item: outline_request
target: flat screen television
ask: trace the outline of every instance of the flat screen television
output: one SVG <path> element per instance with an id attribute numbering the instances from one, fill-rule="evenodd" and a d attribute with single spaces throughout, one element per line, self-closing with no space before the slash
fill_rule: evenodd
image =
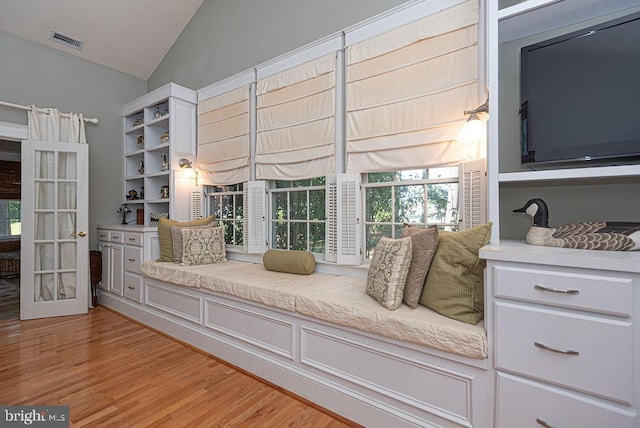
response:
<path id="1" fill-rule="evenodd" d="M 640 13 L 631 15 L 528 46 L 521 49 L 521 104 L 520 108 L 522 163 L 566 163 L 571 165 L 585 161 L 640 162 Z"/>

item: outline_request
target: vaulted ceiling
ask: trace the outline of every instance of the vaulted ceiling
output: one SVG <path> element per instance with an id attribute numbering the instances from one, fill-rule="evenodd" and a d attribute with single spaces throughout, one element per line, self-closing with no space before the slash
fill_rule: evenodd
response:
<path id="1" fill-rule="evenodd" d="M 138 77 L 147 80 L 200 6 L 204 0 L 0 0 L 0 31 L 35 42 Z M 49 39 L 53 30 L 84 43 L 81 51 Z"/>

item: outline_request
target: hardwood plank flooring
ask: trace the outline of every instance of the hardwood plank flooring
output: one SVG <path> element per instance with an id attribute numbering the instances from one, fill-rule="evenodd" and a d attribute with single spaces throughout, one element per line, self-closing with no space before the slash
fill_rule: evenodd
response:
<path id="1" fill-rule="evenodd" d="M 86 315 L 24 321 L 0 321 L 0 403 L 6 405 L 70 405 L 71 427 L 126 427 L 346 427 L 355 425 L 335 417 L 293 397 L 276 387 L 270 386 L 209 356 L 199 352 L 123 317 L 102 307 L 97 307 Z"/>

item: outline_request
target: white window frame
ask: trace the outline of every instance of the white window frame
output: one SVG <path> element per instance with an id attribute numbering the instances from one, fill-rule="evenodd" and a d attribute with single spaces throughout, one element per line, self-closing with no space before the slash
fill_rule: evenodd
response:
<path id="1" fill-rule="evenodd" d="M 207 215 L 215 215 L 212 208 L 213 198 L 219 198 L 221 203 L 223 196 L 232 196 L 234 203 L 233 217 L 230 219 L 216 217 L 216 221 L 219 227 L 226 224 L 224 223 L 232 223 L 234 230 L 234 238 L 238 232 L 243 236 L 243 242 L 239 244 L 226 243 L 227 249 L 230 249 L 242 251 L 244 250 L 244 235 L 243 231 L 247 216 L 244 210 L 244 200 L 245 194 L 244 187 L 244 183 L 239 183 L 229 186 L 206 186 L 204 191 L 205 195 L 205 203 Z M 235 225 L 240 219 L 236 217 L 237 207 L 235 206 L 236 202 L 236 196 L 242 196 L 243 214 L 242 220 L 243 224 L 242 228 L 238 231 L 235 230 Z M 241 186 L 240 190 L 225 190 L 218 192 L 213 190 L 213 188 L 235 187 L 237 186 Z"/>

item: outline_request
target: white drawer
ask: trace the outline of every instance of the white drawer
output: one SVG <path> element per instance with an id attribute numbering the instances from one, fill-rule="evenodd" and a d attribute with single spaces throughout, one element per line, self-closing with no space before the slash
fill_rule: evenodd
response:
<path id="1" fill-rule="evenodd" d="M 496 368 L 516 372 L 528 376 L 628 403 L 634 399 L 633 370 L 633 339 L 631 323 L 590 316 L 498 302 L 495 306 L 495 356 Z M 552 348 L 561 351 L 575 351 L 577 354 L 555 352 L 544 347 Z"/>
<path id="2" fill-rule="evenodd" d="M 523 267 L 498 265 L 494 267 L 495 296 L 499 297 L 592 311 L 630 317 L 633 309 L 633 303 L 632 294 L 633 282 L 632 278 L 592 274 L 583 274 L 572 271 L 533 269 Z"/>
<path id="3" fill-rule="evenodd" d="M 110 239 L 110 231 L 101 229 L 98 229 L 98 240 L 101 241 L 109 241 Z"/>
<path id="4" fill-rule="evenodd" d="M 497 388 L 497 416 L 496 427 L 501 428 L 528 427 L 542 427 L 545 421 L 549 426 L 561 428 L 582 427 L 604 427 L 631 428 L 636 426 L 637 418 L 636 412 L 615 405 L 607 404 L 556 388 L 512 376 L 507 374 L 499 373 Z"/>
<path id="5" fill-rule="evenodd" d="M 142 260 L 142 248 L 138 247 L 131 247 L 125 246 L 124 257 L 124 262 L 125 270 L 131 272 L 140 273 L 140 264 Z"/>
<path id="6" fill-rule="evenodd" d="M 142 234 L 138 233 L 129 232 L 125 232 L 124 237 L 124 242 L 128 245 L 132 245 L 141 246 L 143 245 L 143 241 Z"/>
<path id="7" fill-rule="evenodd" d="M 141 304 L 143 300 L 142 295 L 143 286 L 142 285 L 142 278 L 139 276 L 126 273 L 124 275 L 124 296 Z"/>
<path id="8" fill-rule="evenodd" d="M 124 232 L 120 231 L 110 231 L 110 241 L 116 243 L 123 243 L 124 241 Z"/>

